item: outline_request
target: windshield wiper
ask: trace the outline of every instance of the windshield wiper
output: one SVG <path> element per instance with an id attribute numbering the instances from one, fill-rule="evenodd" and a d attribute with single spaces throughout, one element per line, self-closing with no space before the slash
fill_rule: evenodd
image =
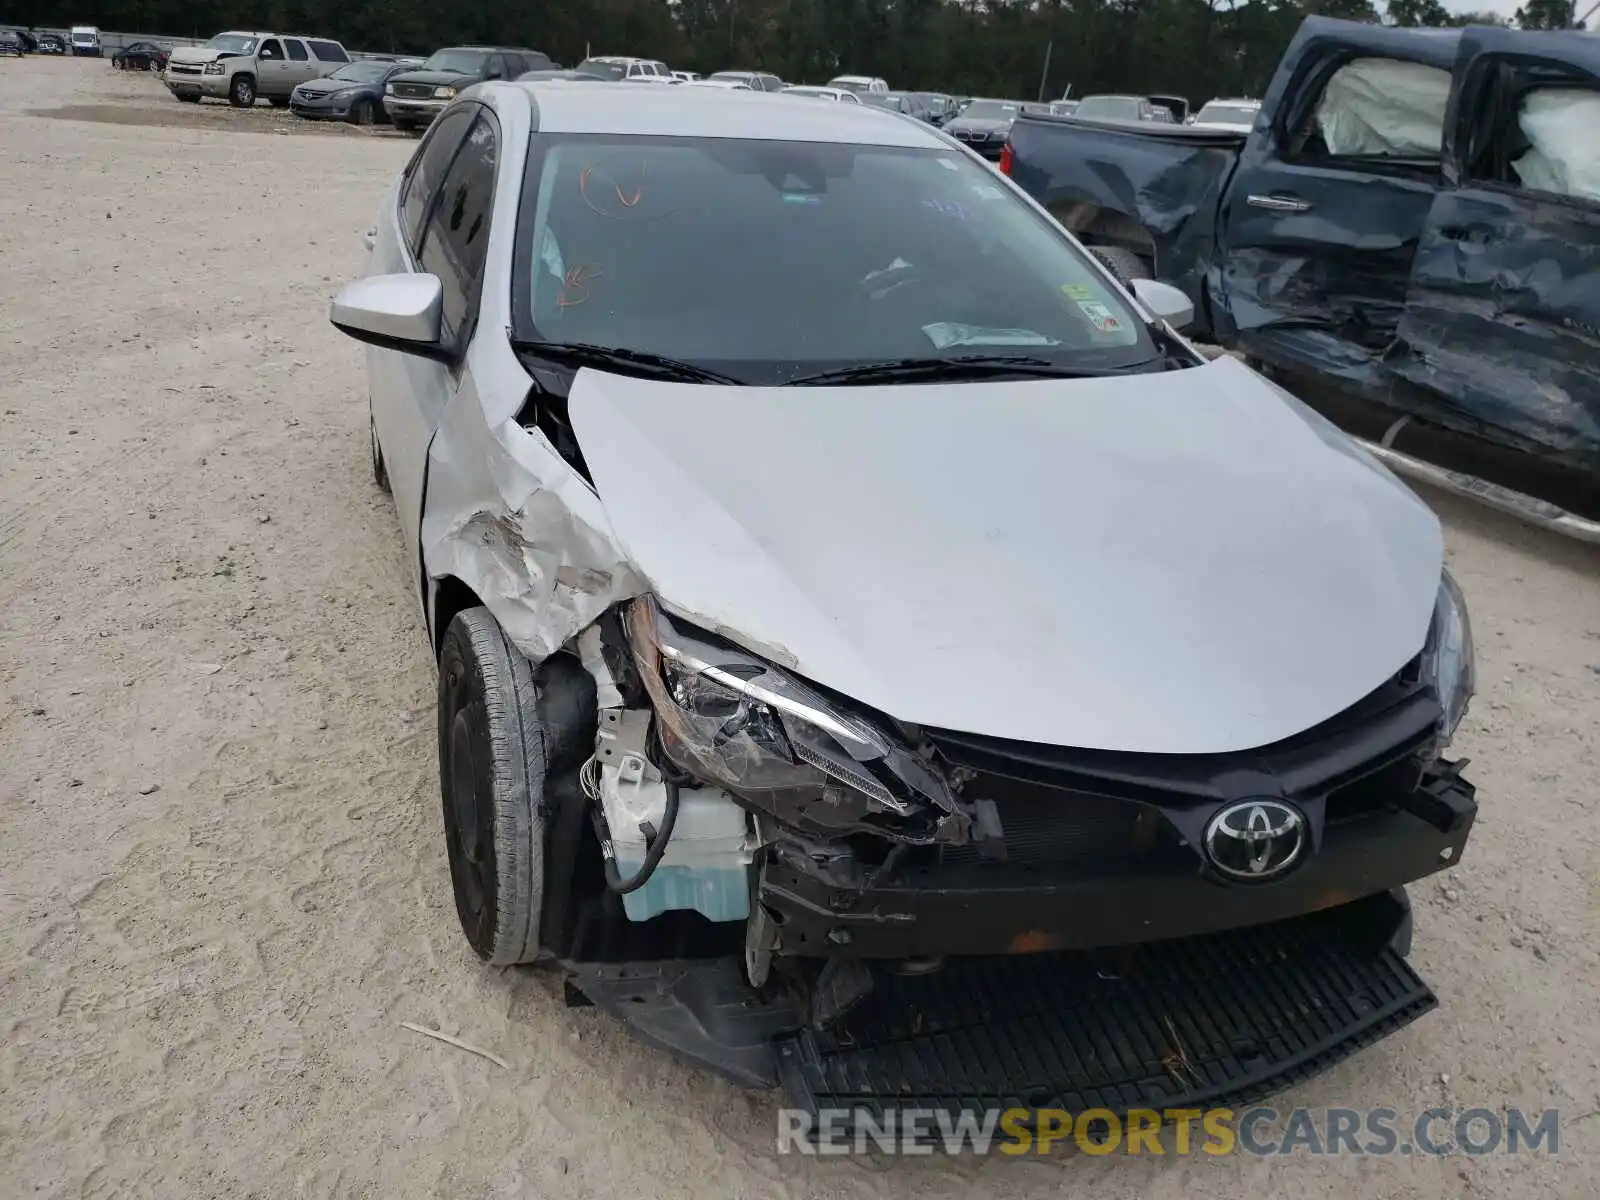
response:
<path id="1" fill-rule="evenodd" d="M 878 382 L 939 381 L 1008 376 L 1047 377 L 1073 379 L 1096 378 L 1130 373 L 1130 369 L 1108 370 L 1088 370 L 1063 366 L 1038 357 L 1013 355 L 970 355 L 934 358 L 911 358 L 855 365 L 788 380 L 790 386 L 806 386 Z"/>
<path id="2" fill-rule="evenodd" d="M 575 367 L 590 366 L 644 378 L 696 383 L 743 385 L 741 380 L 676 359 L 641 351 L 583 343 L 548 342 L 513 338 L 510 343 L 514 350 L 561 365 Z"/>

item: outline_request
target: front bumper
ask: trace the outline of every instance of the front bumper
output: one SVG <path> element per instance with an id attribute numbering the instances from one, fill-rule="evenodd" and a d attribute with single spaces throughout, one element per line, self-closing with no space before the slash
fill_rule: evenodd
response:
<path id="1" fill-rule="evenodd" d="M 966 137 L 962 137 L 959 133 L 951 135 L 988 161 L 999 161 L 1007 139 L 1003 136 L 994 136 L 981 139 Z"/>
<path id="2" fill-rule="evenodd" d="M 348 120 L 352 103 L 357 97 L 334 97 L 329 95 L 306 97 L 296 93 L 291 95 L 289 107 L 292 113 L 305 119 Z"/>
<path id="3" fill-rule="evenodd" d="M 163 84 L 175 95 L 197 95 L 220 99 L 228 97 L 232 78 L 229 75 L 174 73 L 170 67 L 163 73 Z"/>
<path id="4" fill-rule="evenodd" d="M 1218 879 L 1197 862 L 1187 869 L 1172 861 L 1131 869 L 1097 870 L 1092 863 L 1061 869 L 1042 864 L 975 863 L 919 866 L 865 883 L 830 871 L 802 854 L 779 854 L 770 859 L 761 873 L 756 899 L 770 917 L 770 951 L 809 957 L 842 953 L 861 958 L 904 958 L 1073 950 L 1190 937 L 1300 916 L 1394 889 L 1457 863 L 1477 812 L 1473 787 L 1448 770 L 1431 778 L 1419 794 L 1428 797 L 1424 814 L 1397 808 L 1324 827 L 1320 847 L 1284 878 L 1263 884 L 1232 884 Z"/>
<path id="5" fill-rule="evenodd" d="M 409 122 L 420 125 L 429 124 L 451 101 L 443 99 L 414 99 L 385 96 L 383 102 L 385 110 L 392 121 Z"/>

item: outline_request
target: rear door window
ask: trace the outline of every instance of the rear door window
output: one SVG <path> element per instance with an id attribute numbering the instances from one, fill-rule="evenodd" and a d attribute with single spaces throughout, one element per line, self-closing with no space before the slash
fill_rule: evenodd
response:
<path id="1" fill-rule="evenodd" d="M 497 161 L 497 129 L 487 114 L 480 111 L 445 177 L 438 202 L 431 208 L 419 261 L 421 269 L 438 277 L 442 284 L 441 341 L 459 351 L 470 337 L 476 313 L 488 243 Z"/>
<path id="2" fill-rule="evenodd" d="M 321 61 L 328 62 L 346 63 L 350 61 L 348 54 L 336 43 L 324 40 L 311 40 L 308 44 L 313 55 Z"/>
<path id="3" fill-rule="evenodd" d="M 1517 112 L 1517 155 L 1509 163 L 1515 181 L 1526 189 L 1600 204 L 1600 91 L 1577 87 L 1536 88 L 1523 94 Z"/>
<path id="4" fill-rule="evenodd" d="M 420 254 L 424 225 L 432 200 L 436 195 L 458 147 L 472 121 L 475 111 L 471 105 L 446 112 L 437 120 L 420 146 L 406 177 L 401 196 L 401 228 L 414 255 Z"/>
<path id="5" fill-rule="evenodd" d="M 305 44 L 296 39 L 286 39 L 285 44 L 289 60 L 301 62 L 308 61 L 309 57 Z"/>

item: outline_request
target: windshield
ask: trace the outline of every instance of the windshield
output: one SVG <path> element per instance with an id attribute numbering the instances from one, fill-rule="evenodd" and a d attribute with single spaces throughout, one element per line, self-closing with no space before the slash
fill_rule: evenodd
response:
<path id="1" fill-rule="evenodd" d="M 829 81 L 828 87 L 862 93 L 869 91 L 870 84 L 867 80 L 840 77 Z"/>
<path id="2" fill-rule="evenodd" d="M 984 121 L 992 121 L 1013 120 L 1017 115 L 1019 107 L 1016 103 L 988 100 L 973 100 L 960 112 L 961 118 Z"/>
<path id="3" fill-rule="evenodd" d="M 332 73 L 329 78 L 334 80 L 360 83 L 381 81 L 393 67 L 392 63 L 378 62 L 360 62 L 347 64 Z"/>
<path id="4" fill-rule="evenodd" d="M 982 354 L 1023 355 L 1075 370 L 1115 369 L 1153 360 L 1157 352 L 1143 323 L 1081 251 L 980 162 L 942 149 L 755 140 L 541 135 L 530 153 L 513 286 L 515 334 L 522 340 L 589 344 L 669 357 L 754 384 L 771 384 L 858 364 Z"/>
<path id="5" fill-rule="evenodd" d="M 206 43 L 207 48 L 229 53 L 245 55 L 253 52 L 257 43 L 256 38 L 235 34 L 221 34 L 215 36 Z"/>
<path id="6" fill-rule="evenodd" d="M 736 82 L 750 83 L 752 77 L 748 72 L 723 71 L 714 73 L 707 78 L 713 81 Z"/>
<path id="7" fill-rule="evenodd" d="M 580 71 L 611 80 L 621 79 L 625 74 L 625 67 L 615 63 L 586 58 L 576 69 Z"/>
<path id="8" fill-rule="evenodd" d="M 1209 103 L 1202 107 L 1196 118 L 1196 123 L 1210 123 L 1236 125 L 1242 127 L 1253 126 L 1258 109 L 1240 105 Z"/>
<path id="9" fill-rule="evenodd" d="M 886 93 L 864 93 L 861 100 L 866 104 L 900 112 L 907 112 L 907 103 L 903 97 Z"/>
<path id="10" fill-rule="evenodd" d="M 447 49 L 438 51 L 431 55 L 417 70 L 468 75 L 474 75 L 480 71 L 487 56 L 484 52 L 459 49 Z"/>

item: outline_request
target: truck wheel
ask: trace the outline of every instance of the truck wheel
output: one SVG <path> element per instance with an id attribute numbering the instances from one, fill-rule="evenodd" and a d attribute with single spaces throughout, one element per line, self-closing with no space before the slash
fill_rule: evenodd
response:
<path id="1" fill-rule="evenodd" d="M 416 127 L 415 123 L 412 119 L 395 116 L 392 120 L 393 129 L 397 132 L 410 135 Z"/>
<path id="2" fill-rule="evenodd" d="M 1098 246 L 1089 248 L 1091 254 L 1096 258 L 1122 282 L 1126 285 L 1137 279 L 1152 279 L 1153 275 L 1149 267 L 1140 256 L 1129 250 L 1119 247 Z"/>
<path id="3" fill-rule="evenodd" d="M 248 108 L 254 105 L 256 97 L 256 86 L 253 77 L 243 74 L 235 76 L 231 84 L 229 92 L 229 101 L 234 107 Z"/>
<path id="4" fill-rule="evenodd" d="M 543 905 L 546 794 L 561 771 L 574 773 L 593 747 L 593 691 L 590 678 L 572 656 L 557 654 L 535 669 L 509 641 L 487 608 L 475 607 L 455 615 L 443 638 L 438 686 L 439 754 L 444 823 L 454 897 L 463 931 L 476 953 L 494 966 L 535 961 L 539 954 Z"/>
<path id="5" fill-rule="evenodd" d="M 387 474 L 386 465 L 377 436 L 374 421 L 369 417 L 371 465 L 375 484 L 386 494 L 391 493 L 391 485 Z"/>

